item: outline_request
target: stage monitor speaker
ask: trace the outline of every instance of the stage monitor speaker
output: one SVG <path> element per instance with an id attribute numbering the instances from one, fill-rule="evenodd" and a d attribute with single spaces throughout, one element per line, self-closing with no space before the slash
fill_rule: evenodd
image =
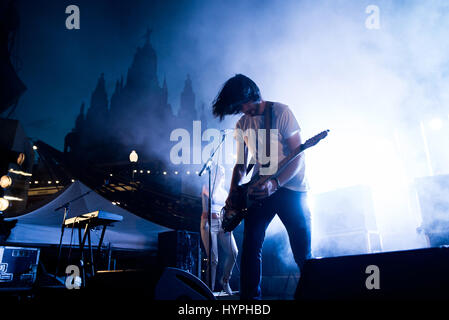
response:
<path id="1" fill-rule="evenodd" d="M 415 299 L 449 299 L 449 248 L 442 247 L 440 248 L 419 249 L 413 250 L 381 253 L 307 260 L 296 291 L 295 298 L 299 300 L 392 300 Z"/>
<path id="2" fill-rule="evenodd" d="M 315 238 L 313 252 L 314 256 L 321 257 L 325 257 L 367 253 L 372 252 L 381 251 L 381 240 L 377 231 L 372 192 L 370 186 L 358 185 L 327 192 L 315 195 L 313 199 L 313 228 L 312 232 Z M 357 237 L 357 241 L 347 240 Z"/>
<path id="3" fill-rule="evenodd" d="M 155 300 L 215 300 L 215 297 L 206 285 L 206 284 L 196 277 L 185 271 L 179 269 L 167 267 L 165 270 L 155 288 Z"/>
<path id="4" fill-rule="evenodd" d="M 422 223 L 420 230 L 423 230 L 428 238 L 430 246 L 435 247 L 442 245 L 449 245 L 449 175 L 439 175 L 437 176 L 424 177 L 415 179 L 415 185 L 417 192 L 421 211 Z"/>
<path id="5" fill-rule="evenodd" d="M 37 274 L 37 268 L 39 261 L 40 249 L 36 248 L 1 246 L 0 249 L 0 291 L 14 289 L 31 289 L 36 280 Z"/>
<path id="6" fill-rule="evenodd" d="M 363 230 L 372 231 L 377 229 L 376 221 L 374 211 L 374 205 L 371 188 L 369 186 L 357 185 L 327 192 L 315 195 L 313 212 L 314 218 L 314 228 L 321 234 L 338 234 L 348 232 L 352 232 L 355 230 Z"/>
<path id="7" fill-rule="evenodd" d="M 140 269 L 136 270 L 132 269 L 128 270 L 101 270 L 96 272 L 95 276 L 86 281 L 88 294 L 94 297 L 102 296 L 104 300 L 117 301 L 125 301 L 130 302 L 142 300 L 153 300 L 155 287 L 160 278 L 162 272 L 155 268 L 150 269 Z"/>
<path id="8" fill-rule="evenodd" d="M 4 196 L 8 196 L 21 199 L 21 201 L 15 201 L 4 213 L 4 217 L 14 217 L 23 214 L 27 206 L 30 177 L 16 172 L 22 172 L 31 173 L 34 161 L 34 151 L 30 142 L 25 132 L 20 124 L 18 120 L 6 119 L 0 118 L 0 177 L 7 174 L 12 180 L 12 187 L 4 189 Z M 23 154 L 21 158 L 22 161 L 18 162 L 18 154 Z M 15 171 L 10 172 L 11 169 Z"/>
<path id="9" fill-rule="evenodd" d="M 200 254 L 200 237 L 198 232 L 190 232 L 183 230 L 176 230 L 174 231 L 162 232 L 158 234 L 158 258 L 159 262 L 162 267 L 170 267 L 182 269 L 198 277 L 200 276 L 201 263 L 200 262 L 201 257 Z"/>

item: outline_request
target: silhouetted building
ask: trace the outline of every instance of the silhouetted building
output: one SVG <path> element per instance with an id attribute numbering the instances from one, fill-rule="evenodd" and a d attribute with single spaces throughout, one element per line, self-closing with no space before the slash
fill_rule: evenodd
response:
<path id="1" fill-rule="evenodd" d="M 128 70 L 125 83 L 123 77 L 115 82 L 115 88 L 109 100 L 106 90 L 105 74 L 101 74 L 96 87 L 92 94 L 89 107 L 87 111 L 83 102 L 73 130 L 66 136 L 64 151 L 72 163 L 80 166 L 84 164 L 107 165 L 111 166 L 115 163 L 125 165 L 129 162 L 128 157 L 131 150 L 136 150 L 139 155 L 139 163 L 150 163 L 162 173 L 164 167 L 170 166 L 169 160 L 170 150 L 174 143 L 170 139 L 170 133 L 177 128 L 184 128 L 191 132 L 194 119 L 203 121 L 202 128 L 206 128 L 207 115 L 198 113 L 195 104 L 195 97 L 191 77 L 187 75 L 183 91 L 180 95 L 180 108 L 177 117 L 173 114 L 171 106 L 168 102 L 168 88 L 166 78 L 160 86 L 157 74 L 157 55 L 150 42 L 151 33 L 149 29 L 145 35 L 145 41 L 143 47 L 138 47 Z"/>
<path id="2" fill-rule="evenodd" d="M 180 119 L 190 119 L 199 120 L 197 117 L 197 112 L 195 108 L 195 95 L 193 91 L 192 84 L 192 82 L 189 75 L 187 75 L 187 80 L 186 78 L 184 88 L 181 94 L 180 107 L 178 115 Z"/>

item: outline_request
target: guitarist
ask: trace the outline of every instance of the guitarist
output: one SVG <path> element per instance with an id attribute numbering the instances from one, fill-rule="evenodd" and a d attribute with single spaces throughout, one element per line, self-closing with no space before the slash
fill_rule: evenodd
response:
<path id="1" fill-rule="evenodd" d="M 305 165 L 303 153 L 294 160 L 275 178 L 270 179 L 262 184 L 249 188 L 248 195 L 258 200 L 259 205 L 249 207 L 245 220 L 241 264 L 240 287 L 241 299 L 249 300 L 261 298 L 261 279 L 262 247 L 268 225 L 277 213 L 287 230 L 291 247 L 296 262 L 301 272 L 305 259 L 310 258 L 311 248 L 310 212 L 307 202 L 307 194 L 308 186 L 305 175 Z M 258 86 L 249 78 L 240 73 L 226 81 L 213 103 L 213 114 L 221 120 L 228 115 L 244 113 L 236 124 L 235 138 L 245 143 L 237 143 L 237 162 L 234 167 L 229 195 L 226 201 L 226 207 L 236 207 L 235 199 L 238 186 L 247 172 L 248 150 L 256 161 L 253 173 L 262 172 L 263 165 L 259 159 L 263 159 L 262 151 L 272 161 L 279 162 L 301 144 L 300 128 L 294 115 L 288 106 L 275 102 L 263 101 Z M 248 132 L 260 130 L 264 128 L 272 129 L 267 139 L 251 138 Z M 277 154 L 277 157 L 270 157 L 270 154 Z"/>

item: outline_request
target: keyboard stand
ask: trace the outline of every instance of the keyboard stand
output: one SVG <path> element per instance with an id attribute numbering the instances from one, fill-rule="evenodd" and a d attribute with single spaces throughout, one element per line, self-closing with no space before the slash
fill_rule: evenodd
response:
<path id="1" fill-rule="evenodd" d="M 89 261 L 92 277 L 95 273 L 94 255 L 93 251 L 91 237 L 91 231 L 94 227 L 101 226 L 103 227 L 99 241 L 97 251 L 97 258 L 99 258 L 107 226 L 114 222 L 122 221 L 123 217 L 118 215 L 106 213 L 101 211 L 98 211 L 93 213 L 83 215 L 66 220 L 65 227 L 78 228 L 78 233 L 80 250 L 81 256 L 80 263 L 82 274 L 82 286 L 84 287 L 86 283 L 86 269 L 84 252 L 86 241 L 88 241 L 88 249 Z"/>

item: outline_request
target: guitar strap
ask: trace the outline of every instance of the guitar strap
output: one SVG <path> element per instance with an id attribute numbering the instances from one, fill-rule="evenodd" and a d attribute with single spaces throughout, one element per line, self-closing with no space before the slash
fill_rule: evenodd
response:
<path id="1" fill-rule="evenodd" d="M 264 128 L 266 131 L 266 139 L 265 143 L 266 151 L 266 155 L 269 159 L 270 155 L 270 132 L 272 120 L 272 108 L 273 102 L 271 102 L 267 101 L 266 104 L 264 112 Z M 254 162 L 252 158 L 247 168 L 246 173 L 247 174 L 251 171 L 254 166 Z M 267 164 L 261 165 L 264 167 L 269 167 L 269 161 Z"/>
<path id="2" fill-rule="evenodd" d="M 270 159 L 270 135 L 272 115 L 272 102 L 267 102 L 266 104 L 264 116 L 265 124 L 265 128 L 266 142 L 265 140 L 266 154 L 267 158 Z M 269 161 L 261 166 L 265 167 L 269 167 L 270 166 L 270 162 Z"/>

